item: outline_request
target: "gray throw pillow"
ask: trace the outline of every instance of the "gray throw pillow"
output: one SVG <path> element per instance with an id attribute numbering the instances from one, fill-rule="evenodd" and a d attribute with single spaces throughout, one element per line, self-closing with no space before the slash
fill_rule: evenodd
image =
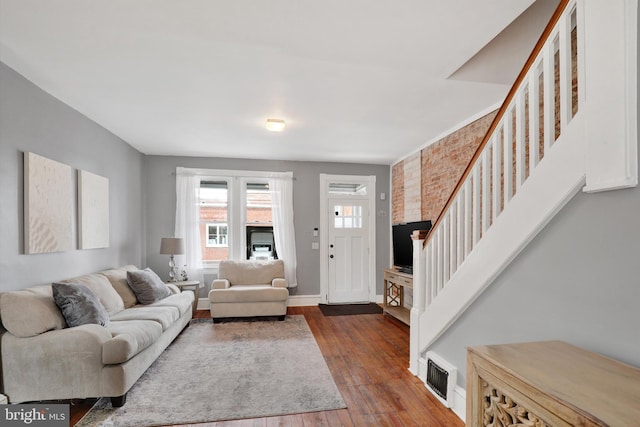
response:
<path id="1" fill-rule="evenodd" d="M 53 297 L 56 304 L 59 307 L 66 322 L 69 327 L 73 327 L 88 324 L 96 324 L 104 326 L 109 326 L 109 316 L 106 309 L 100 301 L 97 295 L 90 288 L 78 283 L 52 283 L 52 289 Z"/>
<path id="2" fill-rule="evenodd" d="M 147 267 L 145 270 L 127 271 L 127 282 L 135 294 L 138 301 L 142 304 L 150 304 L 167 297 L 171 295 L 171 291 L 157 274 Z"/>

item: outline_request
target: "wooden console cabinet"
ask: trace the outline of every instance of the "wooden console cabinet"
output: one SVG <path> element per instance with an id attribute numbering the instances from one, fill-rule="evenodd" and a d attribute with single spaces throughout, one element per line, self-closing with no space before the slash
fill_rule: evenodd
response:
<path id="1" fill-rule="evenodd" d="M 470 347 L 467 351 L 467 399 L 466 422 L 467 427 L 488 426 L 497 427 L 520 426 L 544 427 L 571 426 L 640 426 L 640 369 L 619 362 L 560 341 L 547 341 L 516 344 Z"/>
<path id="2" fill-rule="evenodd" d="M 383 312 L 396 318 L 410 326 L 410 311 L 404 305 L 404 288 L 413 288 L 413 278 L 411 274 L 401 272 L 392 268 L 384 269 L 384 289 Z"/>

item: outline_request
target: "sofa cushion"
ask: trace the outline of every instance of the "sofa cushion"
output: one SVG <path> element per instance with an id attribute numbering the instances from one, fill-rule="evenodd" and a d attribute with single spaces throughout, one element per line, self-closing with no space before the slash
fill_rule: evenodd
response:
<path id="1" fill-rule="evenodd" d="M 173 294 L 168 297 L 147 306 L 150 307 L 173 307 L 178 309 L 180 313 L 180 316 L 184 315 L 187 311 L 192 311 L 193 304 L 194 300 L 194 293 L 189 291 L 180 293 L 176 294 Z"/>
<path id="2" fill-rule="evenodd" d="M 66 323 L 69 327 L 74 327 L 86 324 L 97 324 L 103 326 L 109 326 L 109 315 L 96 294 L 90 289 L 82 284 L 72 283 L 52 283 L 52 290 L 53 298 L 56 304 L 60 309 L 65 319 Z"/>
<path id="3" fill-rule="evenodd" d="M 269 285 L 240 285 L 234 286 L 227 289 L 214 289 L 209 292 L 209 300 L 213 303 L 234 303 L 257 302 L 286 301 L 288 297 L 288 290 L 285 288 L 275 288 Z"/>
<path id="4" fill-rule="evenodd" d="M 142 304 L 151 304 L 164 298 L 168 297 L 171 293 L 169 289 L 158 275 L 150 269 L 148 268 L 143 270 L 131 271 L 127 271 L 127 282 L 136 295 L 138 301 Z"/>
<path id="5" fill-rule="evenodd" d="M 104 275 L 108 279 L 115 290 L 119 295 L 123 301 L 125 309 L 132 307 L 137 304 L 137 299 L 135 294 L 127 282 L 127 271 L 138 271 L 137 267 L 133 265 L 128 265 L 120 268 L 102 271 L 100 274 Z"/>
<path id="6" fill-rule="evenodd" d="M 180 312 L 178 308 L 171 306 L 146 306 L 140 305 L 132 308 L 126 309 L 118 313 L 111 317 L 111 321 L 130 320 L 152 320 L 161 324 L 163 331 L 169 328 L 180 316 Z"/>
<path id="7" fill-rule="evenodd" d="M 72 279 L 66 279 L 59 282 L 62 283 L 78 283 L 84 285 L 95 293 L 98 297 L 100 301 L 110 315 L 114 314 L 124 309 L 124 304 L 122 299 L 115 290 L 107 278 L 103 274 L 95 273 L 77 277 Z"/>
<path id="8" fill-rule="evenodd" d="M 271 284 L 272 280 L 276 278 L 284 278 L 284 264 L 282 260 L 266 261 L 236 261 L 226 260 L 219 263 L 218 279 L 227 279 L 233 285 L 267 284 Z"/>
<path id="9" fill-rule="evenodd" d="M 63 329 L 65 326 L 65 320 L 60 310 L 54 302 L 50 285 L 43 285 L 21 290 L 7 292 L 0 294 L 0 310 L 3 326 L 13 335 L 17 337 L 28 337 L 35 336 L 50 330 Z"/>
<path id="10" fill-rule="evenodd" d="M 148 320 L 124 320 L 120 321 L 112 321 L 108 328 L 111 333 L 113 338 L 102 345 L 102 361 L 106 364 L 117 364 L 125 362 L 133 357 L 154 343 L 162 335 L 162 327 L 159 322 Z"/>

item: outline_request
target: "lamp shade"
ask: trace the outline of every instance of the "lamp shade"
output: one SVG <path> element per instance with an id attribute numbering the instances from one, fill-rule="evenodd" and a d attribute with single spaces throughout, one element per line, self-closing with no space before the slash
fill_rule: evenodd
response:
<path id="1" fill-rule="evenodd" d="M 185 248 L 184 239 L 180 238 L 162 238 L 161 241 L 160 254 L 170 255 L 185 254 Z"/>

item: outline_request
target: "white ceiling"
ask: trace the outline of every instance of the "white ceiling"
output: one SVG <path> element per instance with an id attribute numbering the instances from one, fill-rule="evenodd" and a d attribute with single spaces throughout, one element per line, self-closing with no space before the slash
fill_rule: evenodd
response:
<path id="1" fill-rule="evenodd" d="M 224 0 L 0 0 L 0 60 L 46 91 L 92 119 L 146 154 L 353 162 L 391 164 L 471 116 L 503 100 L 509 84 L 447 78 L 469 60 L 532 4 L 534 0 L 323 0 Z M 263 125 L 268 117 L 284 118 L 288 128 L 281 134 L 268 132 Z M 512 72 L 514 79 L 524 60 L 515 57 Z M 535 39 L 520 49 L 525 59 Z"/>

